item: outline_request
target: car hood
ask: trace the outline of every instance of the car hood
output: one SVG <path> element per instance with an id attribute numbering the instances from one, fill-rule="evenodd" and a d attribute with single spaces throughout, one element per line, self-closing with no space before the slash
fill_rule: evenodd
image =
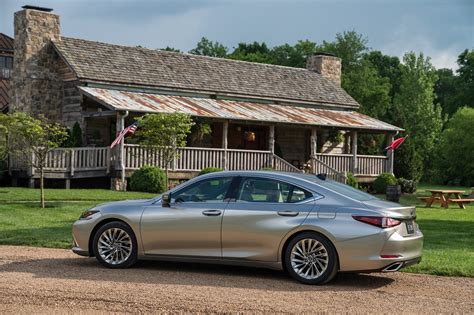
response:
<path id="1" fill-rule="evenodd" d="M 142 207 L 153 204 L 156 200 L 156 198 L 152 198 L 154 199 L 137 199 L 129 200 L 117 201 L 100 204 L 94 207 L 94 208 L 99 210 L 103 212 L 111 210 L 116 211 L 120 209 L 127 209 L 129 210 L 133 208 L 141 209 Z"/>
<path id="2" fill-rule="evenodd" d="M 370 200 L 368 201 L 364 201 L 362 202 L 365 206 L 371 210 L 374 210 L 382 212 L 392 217 L 395 217 L 407 219 L 411 219 L 416 218 L 416 206 L 403 206 L 397 203 L 381 200 Z"/>

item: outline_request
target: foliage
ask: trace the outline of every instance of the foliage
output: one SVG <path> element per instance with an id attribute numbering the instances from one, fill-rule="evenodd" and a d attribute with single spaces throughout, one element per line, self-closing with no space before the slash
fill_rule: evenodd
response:
<path id="1" fill-rule="evenodd" d="M 457 63 L 458 63 L 459 67 L 457 71 L 459 78 L 460 92 L 458 96 L 458 103 L 457 101 L 459 107 L 463 106 L 474 107 L 474 50 L 469 50 L 467 49 L 459 55 Z"/>
<path id="2" fill-rule="evenodd" d="M 82 137 L 82 130 L 78 122 L 76 122 L 73 126 L 71 131 L 69 133 L 68 131 L 69 135 L 67 142 L 65 143 L 66 147 L 81 147 L 83 146 Z"/>
<path id="3" fill-rule="evenodd" d="M 381 173 L 376 179 L 373 184 L 373 189 L 375 193 L 380 194 L 384 194 L 386 191 L 388 185 L 395 185 L 397 184 L 397 180 L 393 174 L 389 173 Z"/>
<path id="4" fill-rule="evenodd" d="M 415 147 L 416 152 L 421 158 L 424 164 L 431 155 L 435 145 L 436 141 L 440 134 L 443 121 L 441 115 L 441 108 L 434 104 L 434 84 L 438 78 L 429 58 L 425 58 L 422 53 L 418 56 L 411 52 L 404 55 L 404 62 L 401 79 L 400 92 L 395 95 L 394 100 L 394 108 L 396 120 L 396 124 L 405 128 L 407 133 L 411 138 Z"/>
<path id="5" fill-rule="evenodd" d="M 405 193 L 415 193 L 417 188 L 417 184 L 416 181 L 402 178 L 398 178 L 398 183 L 401 187 L 402 192 Z"/>
<path id="6" fill-rule="evenodd" d="M 411 137 L 407 137 L 406 139 L 395 151 L 391 151 L 390 154 L 394 154 L 394 173 L 396 177 L 408 179 L 417 182 L 420 180 L 423 174 L 423 162 L 422 158 L 415 148 L 414 142 L 413 142 Z"/>
<path id="7" fill-rule="evenodd" d="M 232 53 L 228 57 L 228 58 L 247 61 L 263 63 L 272 63 L 271 55 L 268 46 L 264 43 L 253 42 L 249 44 L 243 43 L 239 43 Z"/>
<path id="8" fill-rule="evenodd" d="M 349 172 L 347 174 L 347 185 L 351 186 L 355 188 L 359 188 L 357 187 L 359 186 L 356 178 L 353 173 Z"/>
<path id="9" fill-rule="evenodd" d="M 16 158 L 24 159 L 24 162 L 38 169 L 40 174 L 40 188 L 41 192 L 40 196 L 41 208 L 45 208 L 44 191 L 44 168 L 46 165 L 46 159 L 49 152 L 61 146 L 67 139 L 68 135 L 66 128 L 56 123 L 48 121 L 48 119 L 41 115 L 36 118 L 22 112 L 16 112 L 10 115 L 9 136 L 8 142 L 10 152 L 15 154 Z"/>
<path id="10" fill-rule="evenodd" d="M 197 55 L 209 56 L 214 57 L 222 57 L 220 58 L 226 57 L 228 50 L 228 48 L 218 42 L 211 41 L 205 37 L 202 37 L 200 41 L 200 42 L 197 43 L 197 47 L 189 51 L 189 53 Z"/>
<path id="11" fill-rule="evenodd" d="M 436 152 L 435 164 L 439 181 L 443 183 L 468 185 L 469 186 L 474 186 L 474 108 L 463 107 L 459 109 L 448 122 L 442 133 Z"/>
<path id="12" fill-rule="evenodd" d="M 198 175 L 202 175 L 210 173 L 223 171 L 223 169 L 222 168 L 218 168 L 208 167 L 210 168 L 206 168 L 202 169 Z"/>
<path id="13" fill-rule="evenodd" d="M 167 190 L 166 175 L 164 171 L 159 168 L 151 166 L 143 166 L 138 170 L 133 173 L 130 180 L 130 186 L 132 191 L 136 191 L 154 193 L 162 193 Z"/>
<path id="14" fill-rule="evenodd" d="M 194 124 L 191 128 L 190 136 L 192 145 L 193 144 L 198 144 L 202 142 L 206 137 L 212 134 L 212 129 L 209 123 L 205 122 L 198 118 L 194 118 Z"/>
<path id="15" fill-rule="evenodd" d="M 331 129 L 328 133 L 326 140 L 330 142 L 332 143 L 330 144 L 336 145 L 344 141 L 344 136 L 339 130 L 335 129 Z"/>
<path id="16" fill-rule="evenodd" d="M 162 161 L 165 166 L 167 181 L 167 187 L 169 187 L 169 180 L 168 172 L 171 162 L 177 155 L 177 148 L 186 146 L 186 139 L 194 123 L 189 115 L 181 113 L 165 114 L 167 113 L 159 113 L 155 114 L 147 114 L 137 119 L 140 127 L 135 134 L 140 140 L 141 144 L 155 149 L 160 150 Z"/>
<path id="17" fill-rule="evenodd" d="M 180 50 L 172 47 L 167 46 L 164 48 L 162 48 L 158 50 L 164 51 L 177 52 L 181 52 Z"/>

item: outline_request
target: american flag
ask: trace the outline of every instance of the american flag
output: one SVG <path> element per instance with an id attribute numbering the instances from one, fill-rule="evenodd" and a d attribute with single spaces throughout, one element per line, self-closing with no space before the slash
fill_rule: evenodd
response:
<path id="1" fill-rule="evenodd" d="M 138 127 L 138 122 L 134 122 L 134 123 L 121 131 L 120 132 L 116 138 L 112 143 L 110 146 L 111 149 L 121 142 L 123 138 L 129 135 L 134 134 Z"/>

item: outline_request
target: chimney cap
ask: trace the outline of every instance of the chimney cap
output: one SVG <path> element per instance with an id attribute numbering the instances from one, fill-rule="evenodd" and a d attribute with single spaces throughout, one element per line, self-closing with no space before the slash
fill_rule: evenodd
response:
<path id="1" fill-rule="evenodd" d="M 316 52 L 312 55 L 315 56 L 323 56 L 338 57 L 335 54 L 327 52 Z"/>
<path id="2" fill-rule="evenodd" d="M 37 6 L 31 5 L 25 5 L 21 7 L 24 9 L 30 9 L 40 11 L 46 12 L 50 12 L 54 10 L 53 9 L 44 7 Z"/>

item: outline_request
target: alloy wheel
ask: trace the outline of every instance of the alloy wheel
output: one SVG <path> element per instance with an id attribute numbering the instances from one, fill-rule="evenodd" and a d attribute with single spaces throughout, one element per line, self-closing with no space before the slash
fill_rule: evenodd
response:
<path id="1" fill-rule="evenodd" d="M 99 238 L 97 242 L 97 249 L 100 256 L 106 263 L 113 265 L 118 265 L 124 263 L 131 256 L 133 247 L 131 238 L 129 234 L 124 230 L 120 228 L 109 228 L 102 233 Z"/>
<path id="2" fill-rule="evenodd" d="M 290 257 L 291 267 L 298 276 L 308 280 L 313 280 L 319 278 L 326 270 L 328 266 L 329 258 L 327 250 L 323 244 L 317 240 L 309 238 L 305 238 L 297 242 L 292 248 Z"/>

